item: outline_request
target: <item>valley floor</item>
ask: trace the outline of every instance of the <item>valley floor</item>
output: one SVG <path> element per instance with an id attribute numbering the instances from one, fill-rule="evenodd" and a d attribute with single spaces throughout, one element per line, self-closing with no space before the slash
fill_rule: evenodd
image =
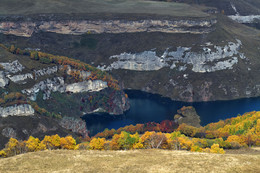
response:
<path id="1" fill-rule="evenodd" d="M 229 153 L 224 155 L 218 154 L 198 153 L 183 151 L 155 150 L 144 150 L 122 151 L 73 151 L 65 150 L 47 151 L 24 154 L 4 159 L 0 159 L 0 172 L 58 172 L 116 172 L 183 172 L 187 173 L 188 172 L 232 172 L 256 172 L 260 170 L 260 152 L 256 150 L 248 149 L 251 152 L 245 152 Z"/>

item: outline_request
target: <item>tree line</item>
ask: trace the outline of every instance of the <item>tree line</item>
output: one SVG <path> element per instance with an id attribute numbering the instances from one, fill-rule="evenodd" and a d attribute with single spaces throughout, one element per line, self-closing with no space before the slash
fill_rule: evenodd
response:
<path id="1" fill-rule="evenodd" d="M 4 149 L 0 151 L 0 157 L 8 157 L 23 153 L 45 150 L 65 149 L 72 150 L 121 150 L 144 149 L 150 149 L 154 148 L 158 149 L 181 150 L 185 150 L 197 152 L 205 152 L 225 154 L 224 149 L 237 149 L 243 147 L 260 146 L 260 112 L 253 111 L 233 118 L 220 121 L 216 123 L 211 123 L 203 127 L 198 128 L 184 124 L 181 124 L 174 132 L 170 133 L 164 132 L 146 131 L 137 133 L 138 129 L 141 129 L 145 126 L 139 125 L 133 126 L 131 125 L 124 129 L 131 129 L 134 131 L 127 132 L 122 130 L 117 135 L 117 131 L 112 130 L 114 133 L 111 138 L 106 138 L 98 136 L 83 140 L 77 143 L 73 136 L 61 137 L 59 135 L 45 136 L 43 140 L 30 136 L 28 140 L 24 141 L 19 141 L 11 137 Z M 131 133 L 135 131 L 132 135 Z"/>

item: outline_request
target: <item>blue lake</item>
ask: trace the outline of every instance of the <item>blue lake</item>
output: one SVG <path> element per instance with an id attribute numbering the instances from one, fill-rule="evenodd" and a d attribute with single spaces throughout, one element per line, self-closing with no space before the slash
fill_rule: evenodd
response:
<path id="1" fill-rule="evenodd" d="M 224 119 L 237 116 L 239 114 L 243 114 L 246 112 L 255 111 L 253 110 L 260 111 L 260 97 L 254 98 L 248 98 L 236 100 L 225 101 L 203 102 L 188 103 L 186 102 L 172 101 L 171 99 L 160 97 L 159 95 L 146 93 L 141 91 L 131 90 L 127 90 L 126 92 L 129 96 L 131 108 L 126 112 L 122 115 L 116 116 L 112 116 L 108 114 L 90 114 L 83 117 L 84 120 L 86 121 L 87 127 L 90 131 L 90 135 L 94 135 L 97 133 L 102 131 L 106 128 L 110 129 L 114 128 L 116 129 L 127 125 L 150 122 L 160 122 L 164 120 L 173 120 L 174 115 L 177 113 L 177 110 L 184 106 L 194 106 L 201 120 L 201 125 L 205 125 L 212 122 L 216 122 L 222 119 Z"/>

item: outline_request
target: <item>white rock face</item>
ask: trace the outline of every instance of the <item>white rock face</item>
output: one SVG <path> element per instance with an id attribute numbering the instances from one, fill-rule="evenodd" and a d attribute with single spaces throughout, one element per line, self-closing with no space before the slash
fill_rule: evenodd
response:
<path id="1" fill-rule="evenodd" d="M 41 91 L 43 91 L 43 99 L 45 100 L 50 98 L 51 92 L 55 92 L 59 91 L 60 92 L 64 92 L 65 90 L 64 79 L 61 77 L 55 77 L 57 78 L 49 79 L 45 80 L 38 83 L 33 86 L 32 88 L 28 89 L 22 90 L 22 94 L 23 93 L 27 95 L 28 95 L 31 100 L 35 101 L 38 93 Z"/>
<path id="2" fill-rule="evenodd" d="M 5 70 L 6 71 L 14 74 L 23 70 L 24 68 L 25 67 L 21 64 L 19 64 L 21 63 L 17 60 L 14 61 L 9 63 L 0 63 L 0 65 L 2 65 Z"/>
<path id="3" fill-rule="evenodd" d="M 119 69 L 125 69 L 130 70 L 143 71 L 158 70 L 166 66 L 170 66 L 164 61 L 163 57 L 158 57 L 154 51 L 146 51 L 144 52 L 135 54 L 127 53 L 123 53 L 119 55 L 111 56 L 110 59 L 115 59 L 119 60 L 115 62 L 110 65 L 106 70 Z"/>
<path id="4" fill-rule="evenodd" d="M 0 107 L 0 117 L 15 116 L 29 116 L 34 115 L 35 110 L 33 109 L 31 105 L 27 104 L 22 104 L 24 105 L 16 105 L 3 108 L 4 107 Z"/>
<path id="5" fill-rule="evenodd" d="M 22 89 L 22 93 L 28 95 L 30 100 L 35 101 L 39 92 L 42 91 L 43 93 L 43 98 L 44 100 L 49 99 L 52 92 L 58 92 L 62 93 L 67 92 L 77 93 L 82 92 L 88 92 L 99 91 L 107 87 L 107 82 L 106 82 L 99 80 L 92 81 L 90 80 L 77 83 L 69 84 L 65 84 L 64 79 L 65 78 L 59 77 L 55 77 L 57 78 L 49 79 L 45 80 L 38 83 L 33 86 L 32 88 L 23 90 Z"/>
<path id="6" fill-rule="evenodd" d="M 89 81 L 85 81 L 77 83 L 70 84 L 66 86 L 66 92 L 78 93 L 81 92 L 88 92 L 99 91 L 103 89 L 108 87 L 106 82 L 99 80 L 94 80 L 96 81 L 87 80 Z"/>
<path id="7" fill-rule="evenodd" d="M 235 21 L 239 23 L 253 23 L 260 20 L 260 15 L 251 15 L 245 16 L 235 15 L 232 15 L 228 16 L 228 17 Z"/>
<path id="8" fill-rule="evenodd" d="M 2 71 L 0 71 L 0 87 L 3 88 L 9 83 L 9 81 L 5 76 L 4 72 Z"/>
<path id="9" fill-rule="evenodd" d="M 232 69 L 234 65 L 238 63 L 238 56 L 241 60 L 246 58 L 243 53 L 239 52 L 239 50 L 242 44 L 240 40 L 237 40 L 237 43 L 230 42 L 223 47 L 219 46 L 212 46 L 208 43 L 204 46 L 200 52 L 192 52 L 191 49 L 193 48 L 182 47 L 178 47 L 176 51 L 169 51 L 169 49 L 166 49 L 162 56 L 157 56 L 155 51 L 147 51 L 140 53 L 133 54 L 131 53 L 123 53 L 119 55 L 115 55 L 110 57 L 110 59 L 117 59 L 108 66 L 98 67 L 102 70 L 125 69 L 129 70 L 144 71 L 149 71 L 158 70 L 164 67 L 170 67 L 170 69 L 176 69 L 180 71 L 184 71 L 187 69 L 187 65 L 192 65 L 192 71 L 201 73 L 219 71 L 219 70 Z"/>
<path id="10" fill-rule="evenodd" d="M 33 22 L 15 22 L 5 21 L 0 23 L 0 33 L 9 34 L 20 36 L 30 37 L 33 32 L 43 31 L 46 32 L 53 32 L 63 34 L 68 34 L 79 35 L 84 34 L 88 32 L 95 33 L 123 33 L 146 32 L 155 32 L 178 33 L 192 33 L 196 34 L 207 33 L 213 29 L 209 29 L 218 21 L 214 20 L 207 20 L 199 19 L 197 20 L 138 20 L 134 21 L 118 20 L 86 20 L 72 21 L 68 20 L 64 21 L 55 21 Z"/>
<path id="11" fill-rule="evenodd" d="M 30 73 L 26 73 L 28 74 L 21 74 L 12 76 L 8 75 L 6 76 L 13 82 L 18 83 L 27 79 L 33 79 L 33 75 Z"/>

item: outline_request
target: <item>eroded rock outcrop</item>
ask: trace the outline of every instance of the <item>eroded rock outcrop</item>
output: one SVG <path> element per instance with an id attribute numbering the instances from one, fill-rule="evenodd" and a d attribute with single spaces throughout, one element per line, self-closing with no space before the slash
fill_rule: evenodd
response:
<path id="1" fill-rule="evenodd" d="M 177 124 L 181 124 L 183 123 L 196 127 L 200 127 L 200 118 L 197 113 L 194 107 L 190 106 L 185 106 L 183 107 L 177 111 L 179 113 L 174 116 L 175 121 L 179 123 Z"/>
<path id="2" fill-rule="evenodd" d="M 2 130 L 2 135 L 8 138 L 16 138 L 17 136 L 17 134 L 14 129 L 10 127 L 7 127 Z"/>
<path id="3" fill-rule="evenodd" d="M 0 107 L 0 117 L 15 116 L 29 116 L 34 115 L 35 110 L 33 109 L 31 105 L 27 104 L 23 104 L 21 105 L 17 105 L 5 107 L 6 108 Z"/>
<path id="4" fill-rule="evenodd" d="M 61 121 L 59 123 L 60 126 L 66 129 L 70 130 L 75 133 L 79 134 L 84 137 L 87 137 L 88 135 L 87 127 L 86 126 L 86 122 L 78 118 L 68 117 L 63 117 Z"/>
<path id="5" fill-rule="evenodd" d="M 63 34 L 70 34 L 77 35 L 84 34 L 88 32 L 95 33 L 124 33 L 147 32 L 154 32 L 177 33 L 192 33 L 197 34 L 208 33 L 214 29 L 212 26 L 217 22 L 215 19 L 210 19 L 176 20 L 151 20 L 146 19 L 142 20 L 86 20 L 81 20 L 47 21 L 32 22 L 30 21 L 19 21 L 15 22 L 11 21 L 4 21 L 0 22 L 0 33 L 9 34 L 20 36 L 30 37 L 33 32 L 37 32 L 41 31 L 46 32 L 51 32 Z"/>

